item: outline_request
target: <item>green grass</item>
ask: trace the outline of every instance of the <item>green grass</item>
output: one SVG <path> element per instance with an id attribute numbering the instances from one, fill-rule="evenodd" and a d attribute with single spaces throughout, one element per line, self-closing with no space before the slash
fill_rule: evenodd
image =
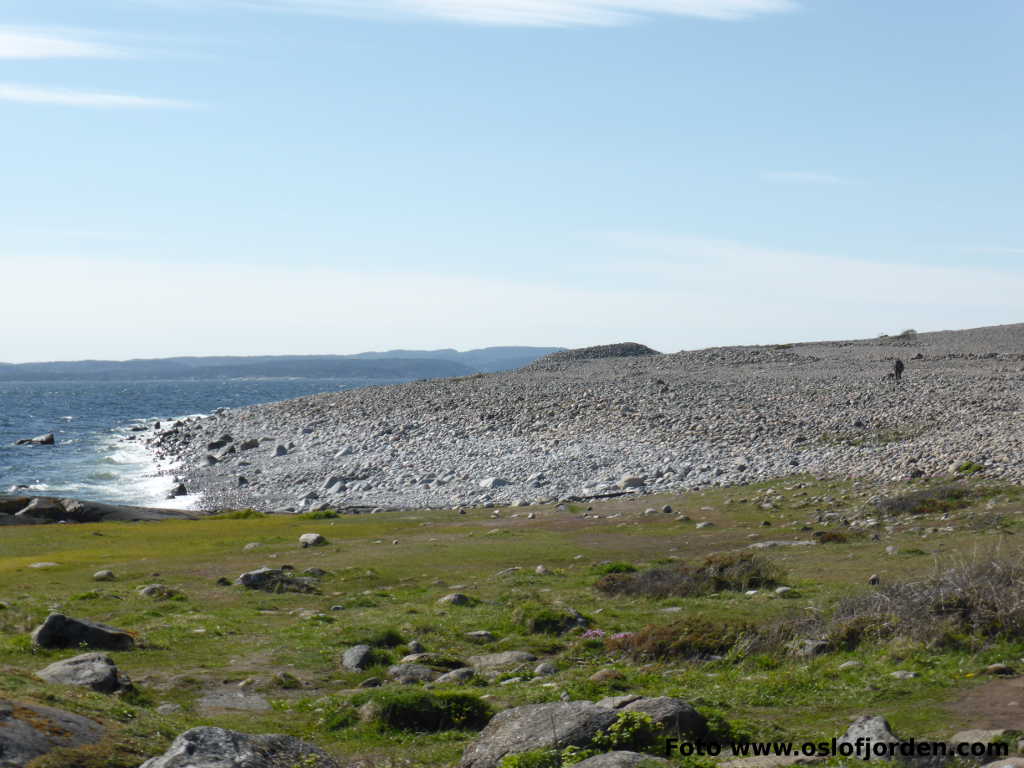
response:
<path id="1" fill-rule="evenodd" d="M 734 626 L 770 624 L 795 611 L 826 611 L 842 597 L 868 589 L 867 577 L 875 572 L 887 583 L 929 574 L 938 558 L 1013 550 L 1020 527 L 1020 489 L 979 484 L 965 506 L 897 521 L 881 542 L 817 520 L 818 511 L 871 513 L 875 496 L 896 497 L 932 487 L 918 482 L 880 489 L 874 484 L 804 478 L 733 488 L 591 504 L 596 517 L 583 518 L 584 506 L 534 508 L 538 518 L 491 518 L 488 510 L 408 512 L 320 519 L 240 513 L 194 521 L 4 528 L 0 541 L 0 599 L 11 607 L 0 611 L 0 695 L 88 713 L 109 724 L 105 758 L 59 756 L 46 765 L 132 767 L 163 749 L 173 736 L 192 725 L 213 724 L 251 732 L 285 732 L 312 739 L 340 757 L 431 766 L 452 765 L 475 734 L 472 729 L 369 727 L 354 721 L 352 712 L 372 695 L 358 685 L 368 677 L 384 677 L 413 639 L 440 657 L 463 660 L 474 654 L 523 649 L 558 665 L 558 676 L 520 683 L 438 687 L 433 691 L 485 695 L 493 708 L 572 697 L 593 699 L 621 692 L 679 696 L 733 730 L 758 738 L 808 740 L 836 736 L 854 714 L 883 713 L 898 730 L 920 737 L 947 737 L 961 726 L 945 709 L 990 662 L 1011 662 L 1024 654 L 1024 645 L 1005 642 L 982 644 L 970 650 L 931 650 L 924 644 L 870 644 L 805 660 L 781 654 L 728 653 L 718 662 L 666 657 L 638 662 L 611 643 L 585 639 L 562 622 L 570 606 L 608 636 L 686 621 L 697 629 L 727 617 Z M 848 534 L 834 544 L 763 550 L 798 597 L 783 600 L 770 589 L 661 598 L 603 594 L 593 586 L 603 575 L 642 572 L 671 561 L 698 566 L 711 553 L 740 550 L 756 539 L 809 539 L 816 530 Z M 136 698 L 126 699 L 45 684 L 32 673 L 75 652 L 33 649 L 26 635 L 53 609 L 131 630 L 140 640 L 137 650 L 111 655 L 139 687 Z M 215 583 L 256 567 L 284 565 L 327 570 L 318 595 L 261 593 Z M 205 690 L 235 690 L 244 680 L 275 707 L 267 713 L 203 711 L 197 701 Z M 343 650 L 356 643 L 371 643 L 379 655 L 367 671 L 348 671 L 339 665 Z M 136 586 L 158 582 L 181 593 L 178 600 L 158 600 L 137 595 Z M 457 588 L 477 601 L 467 608 L 438 604 L 437 599 Z M 644 508 L 666 504 L 693 521 L 680 523 L 673 515 L 643 516 Z M 298 536 L 318 531 L 329 541 L 324 547 L 299 548 Z M 596 684 L 587 678 L 606 666 L 621 671 L 623 678 Z M 99 569 L 113 569 L 117 581 L 97 583 L 90 577 Z M 169 701 L 183 706 L 177 715 L 159 715 L 155 706 Z M 923 553 L 916 557 L 888 557 L 885 546 Z M 913 680 L 895 680 L 888 674 L 899 668 L 919 673 Z M 487 629 L 496 639 L 480 644 L 465 635 Z M 838 665 L 854 658 L 862 665 L 840 672 Z M 998 516 L 999 526 L 977 526 L 987 516 Z M 28 568 L 39 561 L 57 562 L 53 569 Z M 705 518 L 716 526 L 698 531 L 694 523 Z M 921 533 L 951 525 L 955 532 Z"/>

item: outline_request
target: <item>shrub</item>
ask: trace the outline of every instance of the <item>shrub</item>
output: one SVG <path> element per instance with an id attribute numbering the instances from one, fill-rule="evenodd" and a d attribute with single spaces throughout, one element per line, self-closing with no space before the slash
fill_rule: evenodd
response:
<path id="1" fill-rule="evenodd" d="M 243 509 L 241 510 L 234 510 L 211 515 L 207 519 L 221 519 L 228 520 L 251 519 L 260 519 L 268 516 L 264 513 L 251 509 Z"/>
<path id="2" fill-rule="evenodd" d="M 711 554 L 700 565 L 692 566 L 681 564 L 650 569 L 639 573 L 614 573 L 603 576 L 596 584 L 597 589 L 608 594 L 620 594 L 661 598 L 672 596 L 686 597 L 704 595 L 720 591 L 744 591 L 751 589 L 775 586 L 782 578 L 781 570 L 761 555 L 748 552 Z"/>
<path id="3" fill-rule="evenodd" d="M 550 749 L 541 749 L 515 754 L 505 755 L 499 768 L 561 768 L 561 754 L 558 750 Z"/>
<path id="4" fill-rule="evenodd" d="M 861 595 L 848 597 L 838 602 L 831 621 L 832 632 L 845 625 L 859 627 L 860 637 L 898 637 L 925 643 L 962 644 L 962 638 L 971 636 L 991 640 L 1002 639 L 1014 641 L 1024 639 L 1024 560 L 1019 554 L 1014 557 L 993 558 L 974 562 L 961 562 L 937 571 L 929 578 L 914 582 L 894 583 Z M 848 631 L 845 636 L 852 642 L 852 635 Z"/>
<path id="5" fill-rule="evenodd" d="M 726 653 L 743 637 L 753 632 L 752 627 L 746 624 L 696 617 L 668 625 L 648 625 L 636 633 L 619 635 L 609 639 L 608 646 L 611 650 L 622 650 L 637 659 L 703 658 Z"/>
<path id="6" fill-rule="evenodd" d="M 358 642 L 375 647 L 393 648 L 402 645 L 405 641 L 401 633 L 396 629 L 389 627 L 369 632 Z"/>
<path id="7" fill-rule="evenodd" d="M 595 566 L 594 569 L 597 573 L 602 574 L 632 573 L 638 570 L 634 565 L 623 562 L 616 562 L 612 563 L 606 563 Z"/>
<path id="8" fill-rule="evenodd" d="M 820 532 L 815 534 L 814 537 L 820 544 L 835 543 L 847 543 L 848 539 L 846 535 L 840 532 L 832 531 L 828 531 L 826 532 Z"/>
<path id="9" fill-rule="evenodd" d="M 515 613 L 516 622 L 521 625 L 531 634 L 560 635 L 576 627 L 590 624 L 586 618 L 575 612 L 565 608 L 558 608 L 531 601 L 520 606 Z"/>
<path id="10" fill-rule="evenodd" d="M 315 510 L 303 513 L 296 516 L 302 519 L 315 520 L 339 518 L 339 514 L 337 511 L 329 509 L 325 509 L 321 510 Z"/>
<path id="11" fill-rule="evenodd" d="M 894 515 L 903 514 L 915 515 L 932 514 L 939 514 L 970 506 L 972 499 L 971 491 L 967 488 L 957 485 L 945 485 L 881 499 L 874 503 L 881 512 Z"/>
<path id="12" fill-rule="evenodd" d="M 385 690 L 354 698 L 353 705 L 364 705 L 371 719 L 380 726 L 399 730 L 436 731 L 455 729 L 479 729 L 485 725 L 493 714 L 489 705 L 474 694 L 452 691 L 435 692 L 413 689 L 407 690 Z"/>
<path id="13" fill-rule="evenodd" d="M 593 739 L 594 746 L 604 751 L 623 750 L 638 752 L 643 752 L 655 746 L 659 732 L 662 728 L 662 723 L 655 723 L 651 715 L 642 712 L 626 711 L 620 713 L 616 721 L 609 726 L 607 730 L 598 732 Z"/>
<path id="14" fill-rule="evenodd" d="M 979 463 L 971 461 L 965 461 L 956 467 L 956 471 L 957 473 L 969 476 L 984 471 L 985 466 Z"/>

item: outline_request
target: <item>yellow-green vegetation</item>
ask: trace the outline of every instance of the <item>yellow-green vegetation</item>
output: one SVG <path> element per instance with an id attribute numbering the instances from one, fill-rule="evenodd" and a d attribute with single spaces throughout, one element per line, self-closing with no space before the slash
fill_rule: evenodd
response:
<path id="1" fill-rule="evenodd" d="M 954 484 L 903 483 L 892 485 L 808 478 L 676 495 L 504 510 L 496 520 L 490 510 L 402 512 L 317 519 L 238 512 L 196 521 L 4 527 L 0 543 L 0 697 L 41 703 L 96 717 L 109 727 L 102 745 L 50 754 L 37 763 L 47 768 L 135 767 L 186 728 L 208 723 L 245 731 L 289 733 L 312 740 L 343 759 L 360 757 L 374 764 L 453 765 L 492 711 L 521 704 L 632 693 L 684 697 L 730 738 L 816 740 L 836 737 L 856 714 L 883 714 L 902 734 L 940 739 L 974 723 L 956 700 L 987 680 L 985 666 L 1024 657 L 1024 594 L 1024 566 L 1018 541 L 1024 519 L 1020 490 L 966 478 Z M 46 664 L 81 652 L 33 648 L 28 633 L 54 610 L 132 631 L 138 648 L 110 654 L 137 688 L 117 697 L 44 682 L 33 675 Z M 475 654 L 527 650 L 539 661 L 461 683 L 403 686 L 388 681 L 388 668 L 409 653 L 413 640 L 431 655 L 422 661 L 446 670 Z M 265 593 L 222 583 L 263 565 L 325 570 L 316 593 Z M 257 693 L 271 703 L 266 712 L 204 707 L 203 696 L 224 691 Z M 372 646 L 370 665 L 361 671 L 342 667 L 342 652 L 358 643 Z M 326 546 L 299 547 L 298 536 L 314 531 L 327 538 Z M 140 595 L 137 586 L 164 584 L 170 599 Z M 815 543 L 750 550 L 751 543 L 796 540 Z M 437 603 L 452 591 L 471 597 L 469 606 Z M 557 674 L 533 678 L 533 666 L 550 661 Z M 95 583 L 92 574 L 111 569 L 117 580 Z M 605 668 L 617 671 L 596 683 L 589 678 Z M 359 688 L 370 677 L 383 681 L 382 688 Z M 170 702 L 181 709 L 161 715 L 156 707 Z M 891 677 L 896 670 L 915 673 L 911 680 Z M 669 503 L 673 513 L 644 513 Z"/>

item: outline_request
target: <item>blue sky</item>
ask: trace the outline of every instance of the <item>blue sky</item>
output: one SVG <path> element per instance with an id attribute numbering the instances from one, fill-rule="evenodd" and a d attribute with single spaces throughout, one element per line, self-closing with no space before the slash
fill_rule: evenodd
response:
<path id="1" fill-rule="evenodd" d="M 1024 282 L 1024 47 L 1024 4 L 1010 0 L 426 0 L 9 0 L 0 11 L 0 266 L 8 289 L 0 306 L 0 361 L 185 354 L 342 353 L 385 348 L 532 344 L 576 346 L 630 339 L 667 351 L 713 345 L 841 338 L 1020 321 Z"/>

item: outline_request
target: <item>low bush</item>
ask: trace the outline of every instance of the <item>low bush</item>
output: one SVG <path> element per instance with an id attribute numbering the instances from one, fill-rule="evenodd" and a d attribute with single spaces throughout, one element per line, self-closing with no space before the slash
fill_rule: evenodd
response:
<path id="1" fill-rule="evenodd" d="M 576 627 L 587 625 L 589 621 L 577 613 L 568 609 L 550 606 L 534 601 L 528 601 L 516 609 L 514 616 L 516 622 L 525 628 L 530 634 L 560 635 Z"/>
<path id="2" fill-rule="evenodd" d="M 354 706 L 361 706 L 365 717 L 381 727 L 400 730 L 429 731 L 479 729 L 486 725 L 494 713 L 489 705 L 474 694 L 452 691 L 433 692 L 415 689 L 397 689 L 364 694 L 351 700 Z"/>
<path id="3" fill-rule="evenodd" d="M 896 583 L 878 588 L 867 593 L 842 599 L 837 605 L 829 624 L 829 635 L 844 638 L 843 646 L 849 648 L 866 639 L 902 638 L 932 644 L 972 644 L 961 641 L 970 637 L 991 640 L 1001 639 L 1015 641 L 1024 639 L 1024 558 L 1019 555 L 962 562 L 938 570 L 930 577 L 920 581 Z"/>
<path id="4" fill-rule="evenodd" d="M 774 586 L 778 584 L 783 575 L 780 569 L 761 555 L 748 552 L 729 552 L 710 555 L 701 564 L 694 566 L 679 564 L 651 569 L 635 573 L 613 573 L 605 575 L 594 586 L 605 594 L 640 596 L 660 598 L 673 596 L 680 597 L 699 596 L 721 591 L 743 591 Z"/>
<path id="5" fill-rule="evenodd" d="M 835 531 L 827 531 L 825 532 L 820 532 L 815 534 L 814 537 L 820 544 L 838 543 L 847 543 L 849 538 L 843 533 Z"/>
<path id="6" fill-rule="evenodd" d="M 339 514 L 337 511 L 329 509 L 324 509 L 322 510 L 315 510 L 303 513 L 296 516 L 302 519 L 314 520 L 331 519 L 338 518 Z"/>
<path id="7" fill-rule="evenodd" d="M 267 517 L 266 513 L 260 512 L 253 509 L 242 509 L 240 510 L 234 510 L 211 515 L 207 519 L 237 520 L 242 519 L 261 519 Z"/>
<path id="8" fill-rule="evenodd" d="M 358 642 L 375 647 L 392 648 L 402 645 L 406 642 L 401 633 L 395 628 L 388 627 L 371 631 L 365 634 Z"/>
<path id="9" fill-rule="evenodd" d="M 969 506 L 972 502 L 972 494 L 969 488 L 957 485 L 943 485 L 892 497 L 884 498 L 875 502 L 876 506 L 881 512 L 892 515 L 911 515 L 940 514 Z"/>
<path id="10" fill-rule="evenodd" d="M 612 563 L 605 563 L 597 565 L 593 568 L 596 572 L 603 575 L 607 574 L 632 573 L 638 570 L 634 565 L 623 562 L 614 562 Z"/>
<path id="11" fill-rule="evenodd" d="M 649 625 L 637 632 L 612 636 L 607 642 L 608 649 L 622 651 L 636 659 L 683 659 L 704 658 L 727 653 L 741 638 L 754 635 L 754 628 L 744 623 L 694 617 L 668 625 Z"/>

